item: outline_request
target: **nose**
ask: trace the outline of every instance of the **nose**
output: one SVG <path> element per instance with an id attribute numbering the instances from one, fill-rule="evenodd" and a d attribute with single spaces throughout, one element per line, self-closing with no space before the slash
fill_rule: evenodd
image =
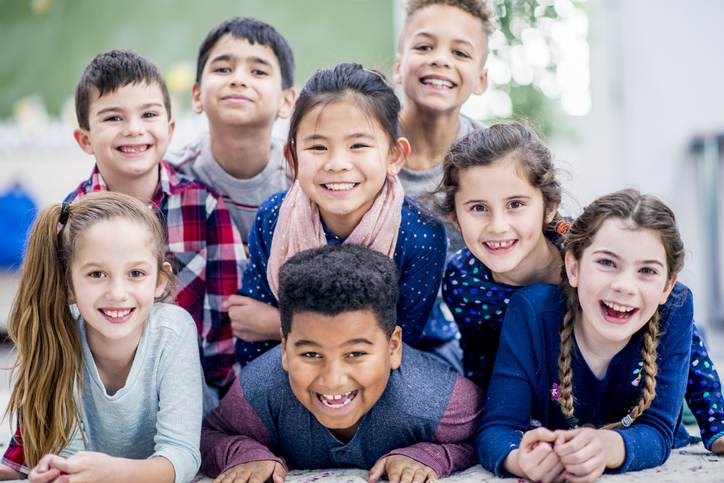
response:
<path id="1" fill-rule="evenodd" d="M 124 135 L 129 136 L 137 136 L 143 134 L 143 130 L 142 123 L 141 119 L 135 116 L 131 116 L 127 121 L 125 126 Z"/>
<path id="2" fill-rule="evenodd" d="M 231 77 L 231 86 L 238 87 L 247 86 L 247 78 L 246 74 L 243 69 L 237 68 L 233 70 Z"/>
<path id="3" fill-rule="evenodd" d="M 348 156 L 343 153 L 331 151 L 327 160 L 324 165 L 324 170 L 334 172 L 349 170 L 352 166 Z"/>
<path id="4" fill-rule="evenodd" d="M 450 63 L 449 57 L 443 48 L 436 48 L 433 52 L 430 61 L 430 65 L 437 67 L 441 67 L 450 68 Z"/>
<path id="5" fill-rule="evenodd" d="M 325 365 L 319 377 L 319 387 L 324 391 L 326 391 L 331 394 L 338 392 L 340 390 L 345 388 L 347 376 L 345 369 L 341 363 L 334 360 L 330 360 Z"/>
<path id="6" fill-rule="evenodd" d="M 623 270 L 614 277 L 611 286 L 614 291 L 624 294 L 633 294 L 635 290 L 635 272 L 628 270 Z"/>
<path id="7" fill-rule="evenodd" d="M 497 210 L 491 213 L 490 217 L 490 221 L 489 230 L 494 233 L 503 233 L 507 231 L 509 226 L 506 215 L 503 211 Z"/>
<path id="8" fill-rule="evenodd" d="M 128 297 L 128 292 L 125 280 L 121 277 L 112 277 L 108 283 L 107 290 L 107 296 L 110 301 L 125 301 Z"/>

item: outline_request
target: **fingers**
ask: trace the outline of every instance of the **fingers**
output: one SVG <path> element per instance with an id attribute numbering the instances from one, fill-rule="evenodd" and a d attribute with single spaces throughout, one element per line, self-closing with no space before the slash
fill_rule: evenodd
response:
<path id="1" fill-rule="evenodd" d="M 284 467 L 284 466 L 278 463 L 276 463 L 272 474 L 272 479 L 274 483 L 283 483 L 285 476 L 286 478 L 287 471 Z"/>
<path id="2" fill-rule="evenodd" d="M 29 481 L 32 483 L 48 483 L 53 481 L 60 476 L 60 471 L 56 469 L 47 469 L 39 471 L 37 467 L 32 470 L 28 476 Z"/>
<path id="3" fill-rule="evenodd" d="M 48 460 L 48 465 L 52 468 L 59 470 L 63 473 L 68 473 L 68 474 L 77 472 L 77 466 L 73 457 L 67 459 L 59 456 L 54 455 L 50 455 L 50 457 Z"/>
<path id="4" fill-rule="evenodd" d="M 558 444 L 554 447 L 556 452 L 561 458 L 578 452 L 591 442 L 593 436 L 592 432 L 596 430 L 590 431 L 576 431 L 575 433 L 571 432 L 567 434 L 562 434 L 562 437 L 566 440 L 562 444 Z"/>
<path id="5" fill-rule="evenodd" d="M 248 301 L 249 297 L 238 295 L 230 295 L 229 297 L 222 301 L 222 310 L 228 310 L 231 306 L 244 305 Z"/>
<path id="6" fill-rule="evenodd" d="M 724 454 L 724 436 L 720 436 L 712 445 L 712 451 L 717 454 L 721 454 L 720 455 Z"/>
<path id="7" fill-rule="evenodd" d="M 368 479 L 368 483 L 376 483 L 380 479 L 384 472 L 386 458 L 381 458 L 372 467 L 369 472 Z"/>
<path id="8" fill-rule="evenodd" d="M 543 427 L 525 432 L 521 441 L 520 447 L 530 447 L 535 443 L 541 441 L 553 443 L 558 436 L 555 432 Z"/>

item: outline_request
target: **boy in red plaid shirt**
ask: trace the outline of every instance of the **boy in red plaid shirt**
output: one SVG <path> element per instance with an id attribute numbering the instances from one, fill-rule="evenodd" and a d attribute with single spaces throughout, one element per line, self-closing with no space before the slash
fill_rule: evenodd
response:
<path id="1" fill-rule="evenodd" d="M 136 197 L 154 209 L 164 226 L 167 237 L 167 254 L 177 275 L 175 302 L 190 312 L 197 325 L 202 363 L 207 383 L 223 394 L 233 378 L 234 347 L 228 314 L 222 310 L 222 300 L 238 291 L 241 280 L 240 263 L 245 257 L 241 239 L 221 198 L 198 182 L 177 173 L 173 167 L 162 160 L 174 129 L 167 87 L 156 65 L 132 51 L 113 50 L 97 55 L 86 68 L 77 86 L 75 102 L 79 128 L 74 131 L 75 140 L 85 152 L 94 156 L 96 162 L 90 177 L 65 199 L 70 202 L 90 192 L 107 190 L 120 192 Z"/>

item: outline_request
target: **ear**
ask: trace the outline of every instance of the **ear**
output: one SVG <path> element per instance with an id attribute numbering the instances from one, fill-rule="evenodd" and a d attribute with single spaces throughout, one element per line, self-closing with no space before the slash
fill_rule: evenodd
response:
<path id="1" fill-rule="evenodd" d="M 402 330 L 400 326 L 396 326 L 390 338 L 389 344 L 390 356 L 390 364 L 392 369 L 395 370 L 399 368 L 401 364 L 402 358 Z"/>
<path id="2" fill-rule="evenodd" d="M 409 141 L 403 137 L 399 137 L 390 150 L 387 170 L 389 175 L 397 175 L 404 165 L 408 156 L 409 156 L 411 149 Z"/>
<path id="3" fill-rule="evenodd" d="M 676 283 L 678 275 L 674 274 L 664 288 L 664 291 L 663 291 L 659 301 L 659 305 L 665 304 L 668 298 Z"/>
<path id="4" fill-rule="evenodd" d="M 94 150 L 91 143 L 90 139 L 90 135 L 89 131 L 81 128 L 76 128 L 73 132 L 73 136 L 77 143 L 83 151 L 90 155 L 94 155 Z"/>
<path id="5" fill-rule="evenodd" d="M 564 260 L 566 269 L 566 273 L 569 281 L 570 286 L 575 288 L 578 287 L 578 280 L 579 262 L 571 252 L 567 251 L 565 254 Z"/>
<path id="6" fill-rule="evenodd" d="M 544 217 L 544 220 L 546 224 L 551 223 L 555 217 L 556 214 L 559 207 L 560 206 L 556 203 L 550 203 L 546 209 Z"/>
<path id="7" fill-rule="evenodd" d="M 395 84 L 402 85 L 401 64 L 401 57 L 399 51 L 395 57 L 395 61 L 393 69 L 393 81 Z"/>
<path id="8" fill-rule="evenodd" d="M 192 87 L 192 103 L 194 112 L 199 113 L 203 113 L 203 107 L 201 101 L 201 89 L 199 83 L 195 83 Z"/>
<path id="9" fill-rule="evenodd" d="M 163 295 L 165 291 L 169 281 L 169 277 L 167 274 L 173 273 L 171 264 L 166 261 L 162 265 L 162 269 L 159 271 L 159 275 L 157 279 L 157 283 L 154 294 L 155 298 L 159 298 Z"/>
<path id="10" fill-rule="evenodd" d="M 447 215 L 448 221 L 456 228 L 458 232 L 462 233 L 461 227 L 460 227 L 457 216 L 455 211 L 453 210 L 454 211 Z"/>
<path id="11" fill-rule="evenodd" d="M 168 133 L 169 143 L 171 139 L 175 130 L 175 126 L 176 124 L 174 119 L 170 119 L 169 122 L 168 129 L 169 129 Z"/>
<path id="12" fill-rule="evenodd" d="M 288 142 L 284 144 L 283 153 L 294 179 L 296 179 L 297 176 L 294 164 L 291 148 Z"/>
<path id="13" fill-rule="evenodd" d="M 487 89 L 488 85 L 488 76 L 487 69 L 483 68 L 480 72 L 480 75 L 478 81 L 478 87 L 474 91 L 474 95 L 480 95 L 484 93 Z"/>
<path id="14" fill-rule="evenodd" d="M 287 338 L 282 336 L 281 341 L 281 360 L 283 369 L 288 372 L 288 368 L 287 347 Z"/>
<path id="15" fill-rule="evenodd" d="M 297 97 L 297 89 L 293 86 L 283 91 L 282 99 L 277 113 L 277 117 L 285 119 L 290 117 L 293 111 L 295 102 Z"/>

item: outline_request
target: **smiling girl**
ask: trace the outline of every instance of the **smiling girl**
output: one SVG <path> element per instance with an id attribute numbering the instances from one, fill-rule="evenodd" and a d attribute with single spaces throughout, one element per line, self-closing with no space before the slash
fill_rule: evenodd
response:
<path id="1" fill-rule="evenodd" d="M 382 76 L 357 64 L 340 64 L 334 67 L 318 70 L 308 81 L 301 92 L 291 119 L 286 154 L 297 176 L 294 185 L 288 192 L 275 195 L 260 207 L 249 237 L 250 260 L 244 275 L 240 301 L 248 306 L 243 340 L 236 342 L 237 358 L 243 365 L 278 343 L 280 336 L 279 314 L 277 308 L 278 274 L 283 262 L 300 251 L 329 244 L 353 243 L 366 246 L 393 258 L 400 273 L 400 297 L 398 305 L 398 323 L 402 328 L 404 341 L 413 345 L 417 343 L 435 299 L 445 262 L 446 236 L 441 224 L 423 213 L 405 196 L 397 175 L 410 149 L 409 144 L 399 133 L 399 100 Z M 239 320 L 236 312 L 231 319 Z"/>
<path id="2" fill-rule="evenodd" d="M 154 302 L 164 296 L 171 277 L 170 264 L 164 261 L 164 233 L 155 214 L 138 200 L 119 193 L 106 192 L 90 194 L 73 204 L 54 205 L 44 210 L 34 224 L 23 264 L 21 283 L 9 317 L 8 332 L 17 348 L 16 376 L 7 412 L 18 417 L 18 429 L 4 456 L 0 477 L 13 479 L 28 473 L 32 482 L 50 482 L 63 475 L 77 481 L 191 481 L 200 466 L 199 450 L 202 378 L 194 320 L 180 307 Z M 73 317 L 69 303 L 77 307 L 78 318 Z"/>
<path id="3" fill-rule="evenodd" d="M 657 199 L 630 189 L 603 196 L 588 206 L 566 234 L 564 279 L 561 286 L 535 285 L 521 289 L 513 296 L 506 315 L 477 446 L 481 465 L 499 475 L 509 473 L 536 481 L 593 481 L 607 469 L 618 472 L 642 469 L 664 464 L 670 453 L 679 421 L 689 365 L 693 317 L 692 294 L 683 286 L 674 284 L 683 265 L 684 249 L 672 211 Z M 671 293 L 672 304 L 664 307 Z"/>

